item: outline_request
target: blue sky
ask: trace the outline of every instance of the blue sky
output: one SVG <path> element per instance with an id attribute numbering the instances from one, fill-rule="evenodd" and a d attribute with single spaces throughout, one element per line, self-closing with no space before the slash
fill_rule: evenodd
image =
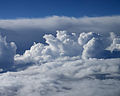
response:
<path id="1" fill-rule="evenodd" d="M 100 16 L 104 16 L 119 15 L 120 13 L 120 9 L 119 4 L 120 6 L 120 0 L 0 0 L 0 19 L 11 19 L 18 18 L 36 18 L 50 16 L 54 15 L 61 16 L 79 17 L 88 16 L 93 17 Z"/>

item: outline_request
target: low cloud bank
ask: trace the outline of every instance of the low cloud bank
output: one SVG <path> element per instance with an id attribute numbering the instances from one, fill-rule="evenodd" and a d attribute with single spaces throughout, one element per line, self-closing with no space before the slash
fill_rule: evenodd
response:
<path id="1" fill-rule="evenodd" d="M 1 81 L 0 88 L 0 95 L 3 96 L 51 96 L 77 96 L 81 95 L 88 96 L 119 96 L 120 94 L 120 68 L 119 69 L 120 63 L 120 59 L 97 59 L 85 60 L 81 60 L 77 57 L 67 57 L 63 58 L 64 57 L 49 62 L 43 62 L 42 65 L 34 65 L 25 70 L 23 70 L 16 72 L 8 72 L 0 75 L 0 83 Z"/>
<path id="2" fill-rule="evenodd" d="M 105 37 L 97 33 L 91 32 L 86 33 L 84 32 L 78 34 L 65 31 L 57 31 L 56 35 L 49 34 L 45 34 L 43 37 L 47 43 L 34 43 L 28 51 L 27 49 L 23 55 L 16 54 L 16 46 L 13 42 L 7 43 L 4 37 L 0 36 L 0 68 L 4 71 L 3 73 L 1 69 L 0 78 L 0 96 L 56 96 L 77 96 L 81 95 L 88 96 L 119 96 L 120 94 L 120 41 L 120 37 L 116 35 L 112 32 L 109 37 Z"/>
<path id="3" fill-rule="evenodd" d="M 0 68 L 5 69 L 9 68 L 10 66 L 11 68 L 14 63 L 14 56 L 16 53 L 16 46 L 14 42 L 8 43 L 6 42 L 6 38 L 1 36 L 0 37 Z"/>

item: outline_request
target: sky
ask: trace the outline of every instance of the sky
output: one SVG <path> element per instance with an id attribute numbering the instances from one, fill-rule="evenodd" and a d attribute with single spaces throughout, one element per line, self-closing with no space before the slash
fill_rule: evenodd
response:
<path id="1" fill-rule="evenodd" d="M 120 5 L 120 0 L 0 0 L 0 19 L 8 19 L 25 18 L 36 18 L 50 16 L 56 15 L 59 16 L 79 17 L 88 16 L 92 17 L 101 16 L 105 16 L 120 15 L 120 11 L 119 3 Z"/>
<path id="2" fill-rule="evenodd" d="M 0 83 L 0 96 L 78 96 L 81 94 L 84 96 L 120 96 L 120 32 L 120 0 L 0 0 Z"/>
<path id="3" fill-rule="evenodd" d="M 21 53 L 20 49 L 21 50 L 23 49 L 22 54 L 25 50 L 27 48 L 28 50 L 33 43 L 34 42 L 43 42 L 44 41 L 42 37 L 43 37 L 45 33 L 49 33 L 56 34 L 56 30 L 65 30 L 71 33 L 72 32 L 80 33 L 83 32 L 90 32 L 90 31 L 102 34 L 109 34 L 110 32 L 114 32 L 119 35 L 120 29 L 118 26 L 120 26 L 120 22 L 119 24 L 120 18 L 120 9 L 119 5 L 120 1 L 118 0 L 0 0 L 0 32 L 3 36 L 7 36 L 7 41 L 9 42 L 14 41 L 17 45 L 18 46 L 17 50 L 19 50 L 18 53 Z M 28 35 L 27 39 L 26 35 Z"/>

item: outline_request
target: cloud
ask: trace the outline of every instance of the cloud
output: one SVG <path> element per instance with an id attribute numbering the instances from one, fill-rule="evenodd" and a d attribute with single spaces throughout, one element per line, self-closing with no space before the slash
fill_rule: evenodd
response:
<path id="1" fill-rule="evenodd" d="M 101 41 L 97 38 L 96 40 L 96 38 L 92 38 L 88 43 L 83 46 L 84 49 L 82 54 L 82 58 L 85 58 L 83 59 L 88 58 L 98 58 L 99 56 L 99 54 L 100 56 L 103 50 L 104 52 L 104 48 L 105 47 L 101 46 L 102 45 Z M 98 49 L 99 47 L 99 51 Z"/>
<path id="2" fill-rule="evenodd" d="M 103 17 L 93 17 L 75 18 L 54 16 L 52 17 L 41 18 L 35 19 L 28 19 L 6 20 L 0 20 L 0 26 L 1 26 L 0 30 L 2 31 L 1 35 L 7 35 L 8 39 L 4 37 L 0 36 L 0 68 L 2 68 L 0 75 L 0 96 L 60 96 L 77 96 L 81 94 L 85 96 L 119 96 L 120 94 L 120 50 L 120 36 L 118 36 L 119 29 L 118 24 L 119 26 L 119 16 Z M 16 44 L 18 47 L 19 52 L 22 48 L 25 52 L 22 55 L 18 53 L 16 55 Z M 68 31 L 57 31 L 57 33 L 53 30 L 60 29 L 58 28 Z M 105 35 L 112 31 L 116 31 L 111 33 L 109 37 Z M 17 44 L 14 43 L 10 41 L 15 41 Z M 24 50 L 29 47 L 31 49 Z M 40 42 L 42 41 L 44 37 L 44 41 Z"/>
<path id="3" fill-rule="evenodd" d="M 117 37 L 112 31 L 111 36 L 112 43 L 108 49 L 110 49 L 112 51 L 116 50 L 120 51 L 120 37 Z"/>
<path id="4" fill-rule="evenodd" d="M 96 33 L 92 32 L 87 33 L 83 32 L 78 35 L 75 34 L 77 33 L 67 33 L 67 31 L 57 31 L 57 32 L 56 36 L 55 36 L 51 34 L 45 34 L 44 37 L 45 39 L 47 44 L 41 43 L 35 43 L 31 46 L 30 50 L 26 50 L 24 54 L 22 55 L 16 54 L 15 53 L 16 48 L 14 43 L 7 43 L 4 37 L 1 37 L 0 42 L 1 46 L 0 48 L 2 53 L 3 53 L 0 57 L 0 64 L 2 64 L 1 61 L 9 65 L 4 65 L 11 67 L 11 70 L 8 69 L 6 72 L 0 74 L 0 95 L 3 96 L 24 96 L 22 95 L 31 96 L 74 96 L 79 96 L 77 95 L 82 94 L 85 96 L 97 96 L 95 95 L 102 96 L 115 96 L 113 95 L 119 96 L 120 94 L 119 89 L 120 91 L 120 74 L 119 76 L 120 70 L 120 59 L 114 54 L 115 58 L 109 58 L 111 57 L 102 58 L 105 56 L 102 52 L 106 51 L 107 46 L 103 47 L 101 42 L 107 43 L 102 36 Z M 106 39 L 111 39 L 111 45 L 115 38 L 120 38 L 112 33 L 111 37 L 105 38 Z M 112 53 L 110 49 L 108 50 L 109 54 L 112 54 L 115 50 Z M 15 55 L 14 62 L 13 61 L 13 56 Z M 119 42 L 114 43 L 119 45 Z M 5 60 L 12 60 L 12 62 L 8 61 Z M 98 56 L 104 56 L 99 59 L 100 57 Z M 9 66 L 10 62 L 12 64 Z"/>
<path id="5" fill-rule="evenodd" d="M 14 42 L 8 43 L 6 42 L 6 38 L 1 36 L 0 34 L 0 68 L 5 69 L 11 67 L 12 67 L 12 66 L 14 63 L 14 56 L 16 53 L 16 46 Z"/>
<path id="6" fill-rule="evenodd" d="M 41 18 L 33 19 L 27 19 L 29 18 L 24 19 L 2 20 L 0 20 L 0 27 L 1 33 L 7 36 L 7 40 L 10 41 L 14 41 L 18 47 L 17 53 L 18 52 L 22 51 L 20 52 L 22 53 L 32 45 L 34 41 L 39 42 L 44 42 L 44 39 L 42 38 L 44 34 L 49 33 L 55 34 L 55 31 L 58 30 L 65 30 L 69 32 L 70 33 L 74 32 L 80 34 L 78 33 L 85 32 L 93 32 L 103 34 L 107 34 L 110 32 L 114 32 L 117 34 L 119 34 L 120 30 L 119 25 L 120 27 L 120 16 L 114 16 L 96 17 L 83 17 L 77 18 L 73 17 L 59 16 L 52 16 L 50 17 Z M 29 37 L 28 35 L 29 33 Z M 27 35 L 27 39 L 26 37 Z"/>
<path id="7" fill-rule="evenodd" d="M 111 50 L 111 46 L 118 46 L 119 48 L 120 42 L 115 41 L 116 39 L 114 38 L 110 41 L 112 42 L 116 42 L 114 43 L 116 44 L 111 43 L 111 45 L 107 46 L 108 41 L 104 39 L 108 39 L 109 41 L 109 37 L 107 38 L 98 34 L 94 33 L 95 32 L 90 32 L 86 33 L 84 32 L 79 34 L 79 37 L 74 33 L 69 34 L 65 31 L 57 31 L 57 32 L 56 36 L 50 34 L 46 34 L 42 37 L 45 38 L 47 44 L 38 43 L 34 43 L 33 46 L 31 46 L 30 50 L 26 50 L 24 54 L 22 55 L 17 54 L 15 57 L 15 61 L 19 63 L 19 62 L 26 63 L 35 63 L 35 64 L 43 62 L 47 62 L 55 59 L 61 57 L 67 56 L 69 57 L 78 56 L 83 59 L 95 58 L 99 59 L 110 58 L 119 58 L 120 56 L 119 54 L 120 52 L 119 50 L 114 50 L 112 53 Z M 118 40 L 119 40 L 119 36 L 117 39 Z M 109 46 L 110 48 L 108 48 Z M 117 45 L 116 43 L 117 42 Z"/>
<path id="8" fill-rule="evenodd" d="M 50 60 L 64 56 L 77 56 L 81 53 L 78 51 L 81 51 L 82 47 L 81 49 L 81 45 L 79 45 L 76 37 L 74 33 L 74 35 L 70 34 L 72 35 L 67 34 L 67 32 L 65 31 L 57 31 L 56 38 L 54 35 L 48 34 L 46 34 L 42 37 L 45 38 L 47 45 L 40 43 L 36 43 L 38 44 L 34 43 L 33 46 L 29 49 L 31 50 L 26 50 L 24 54 L 20 56 L 19 54 L 15 56 L 16 63 L 17 62 L 23 62 L 28 63 L 32 62 L 36 63 L 46 61 L 50 61 Z"/>
<path id="9" fill-rule="evenodd" d="M 116 31 L 119 32 L 120 30 L 118 27 L 120 23 L 119 24 L 120 18 L 120 16 L 113 16 L 97 17 L 83 17 L 79 18 L 71 17 L 61 16 L 63 17 L 57 16 L 52 16 L 50 17 L 40 18 L 36 19 L 32 18 L 34 19 L 20 19 L 8 20 L 10 19 L 6 20 L 0 20 L 0 24 L 1 28 L 6 29 L 17 31 L 22 30 L 22 31 L 25 30 L 35 29 L 39 29 L 39 31 L 44 30 L 49 31 L 47 32 L 52 31 L 58 29 L 62 30 L 66 30 L 72 32 L 77 31 L 75 32 L 90 31 L 101 32 L 101 33 L 113 31 L 116 32 Z"/>
<path id="10" fill-rule="evenodd" d="M 42 63 L 41 65 L 34 65 L 25 70 L 23 70 L 16 72 L 7 72 L 3 74 L 0 75 L 0 83 L 1 81 L 0 88 L 0 95 L 3 96 L 24 96 L 22 95 L 31 96 L 74 96 L 72 95 L 77 96 L 81 94 L 85 96 L 111 96 L 119 96 L 120 94 L 120 79 L 119 73 L 120 71 L 119 67 L 120 65 L 120 59 L 98 59 L 82 60 L 78 57 L 63 57 L 58 59 L 54 59 L 51 63 L 50 61 Z"/>

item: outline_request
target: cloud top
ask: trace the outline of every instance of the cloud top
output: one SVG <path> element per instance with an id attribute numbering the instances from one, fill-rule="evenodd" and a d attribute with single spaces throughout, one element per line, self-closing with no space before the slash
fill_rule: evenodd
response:
<path id="1" fill-rule="evenodd" d="M 95 58 L 99 59 L 104 58 L 116 58 L 120 57 L 120 55 L 116 55 L 120 53 L 119 48 L 120 43 L 119 41 L 119 37 L 117 37 L 111 38 L 111 41 L 112 43 L 109 45 L 107 44 L 109 42 L 106 42 L 110 39 L 110 38 L 106 38 L 108 40 L 104 40 L 105 38 L 99 35 L 99 34 L 92 32 L 85 33 L 85 32 L 79 34 L 79 36 L 76 35 L 76 33 L 70 33 L 70 34 L 65 31 L 57 31 L 57 32 L 56 36 L 49 34 L 44 35 L 43 39 L 44 37 L 45 39 L 47 44 L 38 43 L 34 43 L 34 45 L 29 49 L 31 50 L 26 50 L 24 54 L 23 55 L 19 55 L 19 54 L 15 56 L 15 60 L 18 62 L 33 63 L 35 63 L 52 60 L 57 58 L 67 56 L 69 57 L 78 56 L 83 59 Z M 114 50 L 116 49 L 118 49 L 118 50 Z M 115 52 L 117 53 L 115 54 L 114 52 Z M 115 51 L 111 51 L 113 50 Z M 108 49 L 110 50 L 107 50 Z"/>
<path id="2" fill-rule="evenodd" d="M 16 53 L 16 46 L 14 42 L 8 43 L 6 42 L 6 38 L 1 36 L 0 37 L 0 68 L 6 69 L 7 68 L 12 67 L 12 66 L 14 63 L 14 56 Z"/>
<path id="3" fill-rule="evenodd" d="M 22 53 L 27 49 L 34 43 L 32 42 L 40 42 L 44 43 L 44 39 L 42 38 L 46 33 L 53 34 L 55 35 L 55 31 L 58 30 L 65 30 L 69 32 L 70 33 L 75 32 L 78 34 L 84 32 L 93 32 L 101 34 L 107 35 L 111 32 L 113 32 L 117 34 L 118 35 L 120 31 L 120 27 L 119 29 L 120 23 L 120 16 L 112 16 L 94 17 L 83 17 L 77 18 L 73 17 L 59 16 L 49 16 L 51 17 L 39 18 L 33 18 L 29 19 L 29 18 L 5 20 L 0 20 L 0 32 L 5 36 L 7 36 L 7 40 L 11 42 L 12 41 L 14 41 L 16 43 L 18 50 L 17 48 L 17 52 L 21 52 Z M 29 33 L 29 37 L 28 35 Z M 27 39 L 26 37 L 27 35 Z M 22 37 L 22 41 L 21 39 Z"/>
<path id="4" fill-rule="evenodd" d="M 3 96 L 24 96 L 22 95 L 31 96 L 68 96 L 77 96 L 80 94 L 84 94 L 84 96 L 97 96 L 95 95 L 102 96 L 115 96 L 113 95 L 119 96 L 120 92 L 119 93 L 120 88 L 119 83 L 120 85 L 120 54 L 119 56 L 120 51 L 119 47 L 120 43 L 119 41 L 119 37 L 113 33 L 111 33 L 110 37 L 105 37 L 93 32 L 89 32 L 87 33 L 83 32 L 78 35 L 75 33 L 70 33 L 66 31 L 57 31 L 56 35 L 46 34 L 42 37 L 45 38 L 46 43 L 34 43 L 28 51 L 27 49 L 23 55 L 15 54 L 16 48 L 15 44 L 12 42 L 7 44 L 5 37 L 0 36 L 0 66 L 3 70 L 1 70 L 0 79 L 1 84 L 0 85 L 0 95 Z M 110 41 L 109 43 L 106 41 Z"/>

